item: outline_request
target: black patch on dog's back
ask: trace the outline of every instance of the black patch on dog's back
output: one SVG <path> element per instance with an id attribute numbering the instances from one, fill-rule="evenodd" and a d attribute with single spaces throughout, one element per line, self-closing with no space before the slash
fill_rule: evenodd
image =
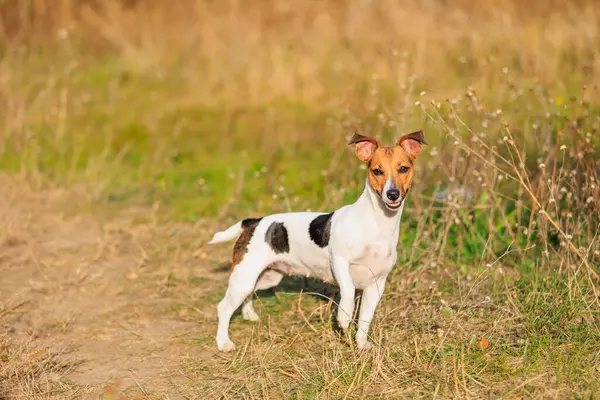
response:
<path id="1" fill-rule="evenodd" d="M 273 222 L 266 231 L 265 236 L 265 240 L 270 246 L 276 254 L 286 253 L 289 252 L 289 243 L 288 234 L 287 230 L 282 222 Z"/>
<path id="2" fill-rule="evenodd" d="M 331 220 L 334 213 L 331 213 L 318 216 L 310 223 L 309 228 L 309 234 L 312 241 L 320 247 L 323 248 L 327 246 L 330 240 Z"/>

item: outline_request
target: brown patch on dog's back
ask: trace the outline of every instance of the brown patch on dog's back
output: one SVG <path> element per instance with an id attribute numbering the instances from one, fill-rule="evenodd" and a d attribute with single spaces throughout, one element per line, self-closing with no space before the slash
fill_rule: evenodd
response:
<path id="1" fill-rule="evenodd" d="M 261 218 L 250 218 L 242 221 L 242 233 L 236 241 L 233 250 L 232 263 L 230 271 L 230 276 L 235 266 L 240 263 L 247 252 L 248 245 L 252 237 L 257 226 L 261 220 Z"/>

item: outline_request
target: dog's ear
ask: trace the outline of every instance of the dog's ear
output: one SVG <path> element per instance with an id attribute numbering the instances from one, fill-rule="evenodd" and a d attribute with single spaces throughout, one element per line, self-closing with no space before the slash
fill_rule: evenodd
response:
<path id="1" fill-rule="evenodd" d="M 349 143 L 349 145 L 354 144 L 357 157 L 362 161 L 366 163 L 370 161 L 375 151 L 379 147 L 380 147 L 379 143 L 376 139 L 367 137 L 359 134 L 355 133 Z"/>
<path id="2" fill-rule="evenodd" d="M 402 148 L 405 151 L 414 159 L 418 157 L 421 152 L 423 144 L 427 144 L 422 130 L 401 136 L 395 145 L 402 147 Z"/>

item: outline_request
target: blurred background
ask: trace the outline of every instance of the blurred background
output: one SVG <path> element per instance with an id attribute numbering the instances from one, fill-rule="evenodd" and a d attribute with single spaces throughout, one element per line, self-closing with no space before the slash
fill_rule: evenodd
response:
<path id="1" fill-rule="evenodd" d="M 436 164 L 450 154 L 443 130 L 414 103 L 429 107 L 432 100 L 445 112 L 451 99 L 461 108 L 469 91 L 474 92 L 486 112 L 461 115 L 468 126 L 478 133 L 504 136 L 494 120 L 508 121 L 529 152 L 541 152 L 564 125 L 566 107 L 597 97 L 598 8 L 595 2 L 531 1 L 384 1 L 268 2 L 35 0 L 0 2 L 2 139 L 2 165 L 7 168 L 62 179 L 89 179 L 103 183 L 103 194 L 114 200 L 137 197 L 178 203 L 174 206 L 187 218 L 248 210 L 263 212 L 281 209 L 330 208 L 355 198 L 356 164 L 345 152 L 345 139 L 355 130 L 391 141 L 400 134 L 423 128 L 438 156 L 423 161 Z M 421 180 L 447 180 L 459 172 L 456 164 L 451 168 L 432 168 L 435 178 L 422 171 Z M 280 185 L 284 188 L 290 204 L 281 201 Z M 347 194 L 334 193 L 343 188 Z"/>
<path id="2" fill-rule="evenodd" d="M 201 247 L 213 233 L 240 219 L 287 211 L 330 211 L 354 201 L 362 193 L 366 172 L 346 143 L 355 131 L 392 145 L 401 134 L 423 129 L 429 144 L 417 162 L 415 182 L 403 216 L 398 261 L 383 309 L 415 301 L 415 313 L 427 306 L 432 319 L 415 323 L 411 340 L 382 323 L 390 353 L 360 370 L 349 368 L 346 355 L 335 352 L 336 368 L 355 370 L 357 375 L 328 394 L 335 396 L 357 387 L 367 390 L 369 379 L 400 390 L 377 372 L 399 360 L 414 367 L 412 378 L 425 394 L 445 380 L 441 393 L 465 396 L 484 393 L 556 396 L 598 389 L 600 328 L 597 276 L 600 259 L 600 156 L 599 147 L 600 5 L 597 1 L 439 0 L 223 1 L 199 0 L 0 0 L 0 167 L 6 175 L 39 193 L 49 189 L 73 190 L 71 215 L 140 209 L 152 215 L 152 228 L 177 241 L 175 230 L 188 232 L 187 243 L 142 246 L 149 272 L 168 266 L 170 277 L 191 266 L 184 280 L 164 286 L 190 290 L 204 287 L 204 272 L 229 258 L 229 253 Z M 212 294 L 184 300 L 199 310 L 211 310 L 226 286 L 224 272 L 211 285 Z M 467 360 L 462 360 L 465 393 L 451 382 L 453 357 L 466 348 Z M 398 355 L 412 352 L 412 336 L 430 332 L 414 359 Z M 459 324 L 467 331 L 448 337 L 449 348 L 438 346 L 436 336 L 445 337 Z M 279 298 L 276 305 L 264 300 L 268 311 L 295 308 Z M 324 375 L 304 358 L 303 376 Z M 231 371 L 232 385 L 257 388 Z M 523 383 L 516 392 L 501 384 L 509 378 Z M 471 312 L 482 304 L 490 305 L 477 319 Z M 278 369 L 273 362 L 260 372 L 269 375 Z M 486 352 L 481 336 L 497 343 Z M 434 363 L 441 368 L 434 381 L 429 374 Z M 212 311 L 206 311 L 206 327 L 215 322 Z M 175 250 L 181 265 L 170 265 Z M 198 369 L 202 381 L 216 383 Z"/>

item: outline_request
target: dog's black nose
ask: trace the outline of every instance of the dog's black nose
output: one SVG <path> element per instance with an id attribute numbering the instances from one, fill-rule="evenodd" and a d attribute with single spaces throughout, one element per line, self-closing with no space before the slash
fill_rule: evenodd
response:
<path id="1" fill-rule="evenodd" d="M 398 200 L 399 196 L 400 198 L 400 193 L 398 189 L 392 188 L 387 191 L 386 194 L 389 200 L 394 201 Z"/>

